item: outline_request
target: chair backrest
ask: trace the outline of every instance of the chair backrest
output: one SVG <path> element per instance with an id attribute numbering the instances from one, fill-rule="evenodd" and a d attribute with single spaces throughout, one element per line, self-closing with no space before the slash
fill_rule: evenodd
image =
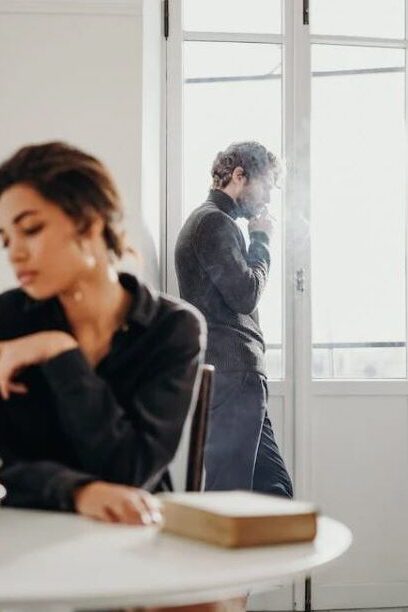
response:
<path id="1" fill-rule="evenodd" d="M 205 364 L 201 367 L 201 379 L 196 406 L 192 420 L 189 445 L 186 484 L 186 491 L 200 491 L 202 486 L 202 482 L 204 458 L 204 451 L 207 429 L 208 418 L 212 395 L 212 391 L 214 372 L 214 366 Z"/>

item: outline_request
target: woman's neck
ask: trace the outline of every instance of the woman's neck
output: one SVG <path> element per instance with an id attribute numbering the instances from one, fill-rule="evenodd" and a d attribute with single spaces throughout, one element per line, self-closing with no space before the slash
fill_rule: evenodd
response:
<path id="1" fill-rule="evenodd" d="M 105 338 L 109 336 L 123 323 L 130 306 L 131 296 L 121 285 L 116 275 L 107 268 L 93 270 L 92 274 L 85 280 L 78 282 L 74 288 L 58 296 L 74 335 L 79 339 L 84 336 L 99 338 Z"/>

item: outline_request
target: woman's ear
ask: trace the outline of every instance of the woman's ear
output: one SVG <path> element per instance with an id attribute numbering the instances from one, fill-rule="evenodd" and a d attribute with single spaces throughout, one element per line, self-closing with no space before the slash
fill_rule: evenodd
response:
<path id="1" fill-rule="evenodd" d="M 84 234 L 90 239 L 97 238 L 103 235 L 105 227 L 105 223 L 101 216 L 97 215 L 93 215 L 90 219 L 87 229 Z"/>

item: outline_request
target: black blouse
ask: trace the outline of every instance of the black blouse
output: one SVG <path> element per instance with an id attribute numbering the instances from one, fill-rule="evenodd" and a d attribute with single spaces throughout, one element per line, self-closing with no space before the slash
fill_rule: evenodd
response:
<path id="1" fill-rule="evenodd" d="M 27 395 L 12 394 L 8 402 L 0 398 L 0 480 L 7 488 L 6 505 L 23 507 L 73 510 L 73 492 L 76 487 L 89 481 L 100 480 L 137 486 L 152 491 L 168 489 L 171 485 L 167 469 L 176 452 L 191 399 L 199 365 L 205 348 L 205 323 L 197 311 L 185 303 L 153 292 L 128 274 L 120 274 L 120 283 L 134 297 L 126 321 L 114 335 L 109 352 L 93 370 L 79 348 L 67 351 L 38 366 L 27 368 L 19 378 L 30 388 Z M 0 340 L 6 340 L 45 330 L 71 331 L 58 299 L 34 301 L 19 288 L 0 294 Z"/>

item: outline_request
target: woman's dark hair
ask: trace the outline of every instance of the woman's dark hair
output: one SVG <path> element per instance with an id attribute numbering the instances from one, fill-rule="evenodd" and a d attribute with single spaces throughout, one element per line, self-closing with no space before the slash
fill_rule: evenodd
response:
<path id="1" fill-rule="evenodd" d="M 0 195 L 15 184 L 28 184 L 46 199 L 51 201 L 76 222 L 80 232 L 84 232 L 89 226 L 95 214 L 99 215 L 105 223 L 103 236 L 108 249 L 120 258 L 125 252 L 123 233 L 119 227 L 123 217 L 123 210 L 117 189 L 108 171 L 102 163 L 92 156 L 63 142 L 49 142 L 41 144 L 29 145 L 20 149 L 0 166 Z"/>
<path id="2" fill-rule="evenodd" d="M 272 170 L 275 184 L 281 173 L 281 164 L 277 156 L 270 152 L 261 144 L 255 141 L 250 141 L 246 142 L 239 142 L 231 144 L 225 151 L 220 151 L 217 155 L 212 165 L 211 174 L 213 178 L 213 188 L 225 188 L 231 180 L 233 172 L 238 166 L 243 169 L 245 177 L 249 180 L 266 174 Z"/>

